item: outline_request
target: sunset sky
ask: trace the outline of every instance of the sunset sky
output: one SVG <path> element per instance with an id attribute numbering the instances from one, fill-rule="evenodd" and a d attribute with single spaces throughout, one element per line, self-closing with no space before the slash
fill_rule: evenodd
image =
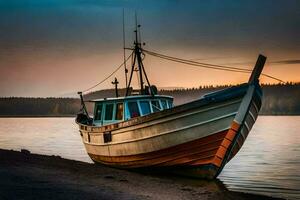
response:
<path id="1" fill-rule="evenodd" d="M 300 0 L 247 0 L 243 1 L 229 0 L 194 1 L 190 0 L 115 0 L 0 0 L 0 96 L 72 96 L 77 91 L 83 90 L 100 81 L 113 71 L 123 60 L 122 21 L 122 10 L 125 9 L 126 46 L 131 47 L 133 42 L 134 14 L 137 10 L 139 24 L 141 24 L 142 38 L 146 44 L 145 49 L 154 51 L 172 56 L 204 62 L 252 69 L 260 52 L 269 58 L 263 72 L 287 81 L 300 81 Z M 219 71 L 197 68 L 162 60 L 146 55 L 144 63 L 151 83 L 161 87 L 197 87 L 201 85 L 220 84 L 235 84 L 247 81 L 250 75 L 237 73 Z M 121 83 L 119 87 L 124 87 L 124 71 L 120 70 L 116 75 Z M 95 90 L 112 88 L 111 82 L 114 76 Z M 264 83 L 276 83 L 276 81 L 264 77 L 260 80 Z"/>

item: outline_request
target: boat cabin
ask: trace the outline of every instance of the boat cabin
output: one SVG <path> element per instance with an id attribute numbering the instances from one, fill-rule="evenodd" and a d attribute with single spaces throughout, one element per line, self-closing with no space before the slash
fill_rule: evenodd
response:
<path id="1" fill-rule="evenodd" d="M 94 110 L 94 118 L 89 117 L 89 114 L 84 103 L 82 92 L 77 92 L 80 96 L 82 108 L 81 109 L 81 113 L 78 114 L 76 121 L 85 124 L 92 124 L 96 126 L 102 126 L 121 122 L 129 120 L 136 117 L 140 117 L 164 110 L 169 109 L 173 107 L 173 97 L 170 96 L 160 95 L 157 94 L 157 88 L 155 85 L 151 85 L 147 76 L 144 66 L 142 62 L 144 58 L 142 55 L 143 50 L 141 46 L 143 44 L 139 41 L 138 34 L 138 30 L 136 29 L 135 33 L 135 37 L 134 48 L 132 54 L 126 59 L 124 59 L 125 72 L 126 84 L 126 91 L 123 97 L 118 97 L 118 82 L 117 78 L 111 83 L 115 86 L 116 98 L 108 98 L 92 100 L 90 101 L 95 103 Z M 139 72 L 138 75 L 139 85 L 138 96 L 131 86 L 132 79 L 134 72 Z M 131 69 L 127 80 L 127 74 L 126 61 L 131 57 Z M 99 82 L 98 84 L 87 90 L 85 92 L 92 89 L 100 84 Z"/>
<path id="2" fill-rule="evenodd" d="M 92 100 L 95 104 L 94 109 L 94 113 L 93 124 L 97 126 L 101 126 L 120 122 L 128 120 L 135 117 L 144 116 L 156 112 L 171 108 L 173 107 L 173 97 L 169 96 L 161 95 L 138 95 L 136 96 L 131 96 L 115 98 L 111 98 Z"/>

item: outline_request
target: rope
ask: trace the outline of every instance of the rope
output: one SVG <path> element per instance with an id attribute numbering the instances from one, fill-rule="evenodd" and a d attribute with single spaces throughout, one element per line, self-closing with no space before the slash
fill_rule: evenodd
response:
<path id="1" fill-rule="evenodd" d="M 263 73 L 260 75 L 267 77 L 278 81 L 282 83 L 286 83 L 286 82 L 273 76 L 268 75 L 268 74 Z"/>
<path id="2" fill-rule="evenodd" d="M 114 71 L 101 81 L 91 87 L 86 89 L 82 91 L 84 93 L 98 86 L 104 82 L 117 72 L 124 64 L 125 66 L 125 63 L 129 60 L 133 53 L 132 53 L 124 60 L 125 61 L 121 63 Z"/>
<path id="3" fill-rule="evenodd" d="M 205 63 L 179 58 L 166 55 L 155 52 L 142 49 L 142 51 L 152 56 L 171 61 L 188 65 L 193 66 L 199 67 L 212 69 L 226 71 L 244 73 L 250 73 L 253 71 L 249 69 L 225 66 L 223 65 L 218 65 Z M 91 87 L 86 89 L 82 91 L 84 93 L 98 86 L 104 82 L 117 72 L 123 65 L 126 65 L 126 63 L 130 58 L 133 59 L 132 54 L 133 56 L 133 51 L 124 61 L 124 62 L 119 65 L 114 71 L 101 81 Z M 284 83 L 286 82 L 282 80 L 273 76 L 263 73 L 262 72 L 262 76 L 269 77 L 267 78 L 273 79 L 280 82 Z"/>
<path id="4" fill-rule="evenodd" d="M 231 71 L 235 72 L 250 73 L 246 69 L 242 70 L 238 69 L 229 69 L 218 67 L 206 65 L 198 64 L 194 63 L 194 61 L 190 62 L 183 59 L 178 59 L 171 57 L 165 57 L 160 55 L 156 55 L 148 52 L 146 52 L 150 55 L 164 59 L 180 63 L 189 65 L 201 67 L 206 68 L 220 70 Z"/>
<path id="5" fill-rule="evenodd" d="M 224 66 L 223 65 L 219 65 L 204 63 L 194 61 L 180 58 L 168 56 L 163 54 L 158 54 L 160 53 L 152 52 L 147 50 L 143 50 L 147 53 L 153 56 L 155 56 L 163 58 L 170 59 L 178 61 L 185 62 L 186 64 L 189 63 L 196 65 L 200 65 L 207 68 L 217 69 L 221 68 L 222 69 L 228 69 L 242 71 L 246 71 L 251 72 L 252 70 L 240 68 Z"/>
<path id="6" fill-rule="evenodd" d="M 198 62 L 180 58 L 169 56 L 155 52 L 150 51 L 143 49 L 143 51 L 152 56 L 164 59 L 175 62 L 199 67 L 212 69 L 226 71 L 244 73 L 250 73 L 253 71 L 251 70 L 242 68 L 232 67 L 222 65 L 218 65 L 205 63 Z M 273 79 L 277 81 L 285 83 L 286 82 L 282 80 L 270 75 L 262 73 L 263 76 Z"/>

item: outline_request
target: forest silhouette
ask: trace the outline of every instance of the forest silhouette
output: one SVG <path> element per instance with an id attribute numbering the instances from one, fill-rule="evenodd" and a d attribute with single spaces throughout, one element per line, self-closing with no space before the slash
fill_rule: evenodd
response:
<path id="1" fill-rule="evenodd" d="M 17 97 L 4 97 L 0 99 L 0 117 L 67 117 L 75 116 L 78 112 L 80 108 L 80 102 L 79 98 L 39 98 Z M 261 115 L 300 115 L 300 83 L 287 83 L 283 84 L 262 84 L 263 96 L 262 108 L 260 112 Z M 230 85 L 223 85 L 221 86 L 202 86 L 197 88 L 179 89 L 161 89 L 158 94 L 174 96 L 174 105 L 179 105 L 199 98 L 205 94 L 230 87 Z M 114 97 L 115 93 L 115 89 L 107 89 L 105 90 L 101 90 L 85 95 L 85 99 L 88 100 L 101 98 Z M 87 103 L 88 110 L 92 113 L 93 109 L 92 103 Z M 118 94 L 124 95 L 126 89 L 120 89 Z"/>

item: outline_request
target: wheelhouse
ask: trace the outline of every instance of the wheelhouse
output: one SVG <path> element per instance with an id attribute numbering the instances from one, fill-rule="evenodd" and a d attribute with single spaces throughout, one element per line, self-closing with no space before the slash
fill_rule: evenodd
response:
<path id="1" fill-rule="evenodd" d="M 95 104 L 94 109 L 94 113 L 93 124 L 97 126 L 101 126 L 109 124 L 117 123 L 119 122 L 128 120 L 132 118 L 148 115 L 152 113 L 157 112 L 174 107 L 173 106 L 173 97 L 169 96 L 159 95 L 141 95 L 137 96 L 132 96 L 116 98 L 112 98 L 93 100 Z"/>

